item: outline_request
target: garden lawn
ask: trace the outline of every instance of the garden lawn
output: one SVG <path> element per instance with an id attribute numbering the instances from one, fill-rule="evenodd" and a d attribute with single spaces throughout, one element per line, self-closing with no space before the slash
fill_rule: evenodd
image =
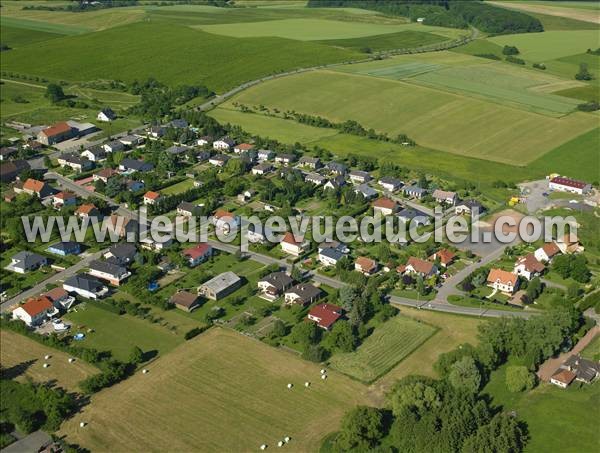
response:
<path id="1" fill-rule="evenodd" d="M 176 195 L 185 192 L 193 187 L 194 180 L 190 179 L 187 179 L 172 185 L 160 190 L 163 195 Z"/>
<path id="2" fill-rule="evenodd" d="M 58 386 L 70 391 L 78 391 L 78 382 L 98 372 L 95 367 L 79 359 L 72 363 L 68 363 L 69 355 L 41 344 L 24 336 L 8 330 L 2 329 L 0 333 L 0 362 L 4 373 L 10 378 L 15 378 L 20 381 L 30 379 L 39 383 L 53 382 Z M 48 368 L 43 367 L 43 363 L 50 363 Z M 47 355 L 51 355 L 50 360 L 43 359 Z"/>
<path id="3" fill-rule="evenodd" d="M 411 353 L 416 350 L 429 338 L 436 333 L 436 329 L 431 326 L 401 315 L 399 315 L 376 327 L 373 332 L 356 351 L 349 353 L 337 353 L 330 360 L 331 366 L 345 374 L 365 382 L 372 382 L 386 373 Z"/>
<path id="4" fill-rule="evenodd" d="M 588 346 L 582 351 L 581 355 L 586 358 L 597 361 L 600 360 L 600 335 L 596 335 L 596 336 Z"/>
<path id="5" fill-rule="evenodd" d="M 168 329 L 157 324 L 153 324 L 149 321 L 128 315 L 119 315 L 97 307 L 89 303 L 82 303 L 76 307 L 76 311 L 73 311 L 62 317 L 73 324 L 71 330 L 73 334 L 80 332 L 85 333 L 85 337 L 82 341 L 78 342 L 81 346 L 111 351 L 114 357 L 123 361 L 127 361 L 134 346 L 140 347 L 144 353 L 151 355 L 164 354 L 183 342 L 183 332 L 176 334 Z M 88 332 L 88 329 L 93 329 L 93 332 Z"/>
<path id="6" fill-rule="evenodd" d="M 92 397 L 90 404 L 63 425 L 59 434 L 66 435 L 66 441 L 94 451 L 185 451 L 198 450 L 206 452 L 251 451 L 266 443 L 272 450 L 283 437 L 291 436 L 289 447 L 294 451 L 317 451 L 324 436 L 337 429 L 344 413 L 358 404 L 370 404 L 365 397 L 365 387 L 333 371 L 325 382 L 320 379 L 319 366 L 302 360 L 295 356 L 229 330 L 214 328 L 188 342 L 148 366 L 149 374 L 138 373 L 125 381 Z M 85 430 L 78 427 L 81 420 L 89 423 Z M 303 387 L 306 381 L 312 382 L 310 388 Z M 286 387 L 289 382 L 295 386 L 290 390 Z"/>

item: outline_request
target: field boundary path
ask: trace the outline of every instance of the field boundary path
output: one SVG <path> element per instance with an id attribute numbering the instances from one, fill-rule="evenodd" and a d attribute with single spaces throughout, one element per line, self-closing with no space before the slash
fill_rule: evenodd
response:
<path id="1" fill-rule="evenodd" d="M 571 350 L 560 354 L 556 357 L 547 359 L 539 368 L 537 375 L 539 379 L 545 382 L 548 382 L 553 374 L 568 357 L 574 354 L 579 354 L 600 332 L 600 326 L 594 325 L 579 341 Z"/>

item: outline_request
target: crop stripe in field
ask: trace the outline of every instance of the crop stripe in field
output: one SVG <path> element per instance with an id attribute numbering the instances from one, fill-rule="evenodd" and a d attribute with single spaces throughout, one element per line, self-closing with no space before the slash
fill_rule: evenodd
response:
<path id="1" fill-rule="evenodd" d="M 90 32 L 94 30 L 87 27 L 62 24 L 55 24 L 46 22 L 10 17 L 2 16 L 0 19 L 0 26 L 6 26 L 16 28 L 46 32 L 64 35 L 76 35 Z"/>

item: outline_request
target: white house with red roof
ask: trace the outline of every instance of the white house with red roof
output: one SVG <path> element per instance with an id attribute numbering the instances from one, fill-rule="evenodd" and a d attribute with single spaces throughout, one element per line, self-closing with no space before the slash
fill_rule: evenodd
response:
<path id="1" fill-rule="evenodd" d="M 455 253 L 448 249 L 441 249 L 433 253 L 429 258 L 429 260 L 434 261 L 439 260 L 440 265 L 444 267 L 448 267 L 454 261 L 456 257 Z"/>
<path id="2" fill-rule="evenodd" d="M 216 230 L 220 230 L 226 233 L 238 227 L 239 227 L 239 217 L 228 211 L 219 209 L 213 214 L 213 223 Z"/>
<path id="3" fill-rule="evenodd" d="M 159 201 L 161 197 L 160 193 L 152 191 L 149 191 L 144 194 L 143 199 L 143 204 L 148 205 L 155 205 Z"/>
<path id="4" fill-rule="evenodd" d="M 24 304 L 16 308 L 12 313 L 13 319 L 22 321 L 29 326 L 35 326 L 40 324 L 50 315 L 54 314 L 56 310 L 51 300 L 45 296 L 42 296 L 30 299 Z"/>
<path id="5" fill-rule="evenodd" d="M 188 264 L 193 267 L 203 262 L 209 258 L 212 254 L 212 246 L 207 243 L 200 243 L 195 246 L 191 248 L 186 249 L 182 251 L 182 255 L 188 259 Z"/>
<path id="6" fill-rule="evenodd" d="M 541 247 L 535 250 L 534 254 L 535 258 L 539 261 L 546 262 L 550 262 L 554 256 L 561 253 L 560 248 L 553 242 L 549 242 L 551 243 L 546 243 Z"/>
<path id="7" fill-rule="evenodd" d="M 283 252 L 295 256 L 300 256 L 309 246 L 309 242 L 300 237 L 296 237 L 292 232 L 286 232 L 280 244 Z"/>
<path id="8" fill-rule="evenodd" d="M 518 276 L 514 273 L 495 268 L 492 268 L 489 273 L 487 279 L 487 285 L 493 288 L 497 291 L 504 293 L 508 295 L 511 295 L 517 290 L 519 285 Z"/>
<path id="9" fill-rule="evenodd" d="M 373 210 L 375 215 L 381 214 L 379 215 L 387 216 L 391 215 L 396 212 L 398 206 L 396 202 L 388 198 L 383 197 L 376 200 L 372 203 Z"/>
<path id="10" fill-rule="evenodd" d="M 378 269 L 378 263 L 374 260 L 367 257 L 362 256 L 355 259 L 355 270 L 367 276 L 374 274 Z"/>
<path id="11" fill-rule="evenodd" d="M 398 272 L 404 274 L 411 274 L 418 275 L 425 278 L 437 274 L 438 272 L 437 266 L 435 266 L 432 262 L 423 260 L 415 257 L 410 257 L 405 265 L 397 267 Z"/>
<path id="12" fill-rule="evenodd" d="M 75 205 L 77 202 L 77 197 L 75 193 L 66 191 L 62 191 L 52 196 L 53 197 L 52 201 L 55 208 L 60 208 L 66 206 Z"/>
<path id="13" fill-rule="evenodd" d="M 549 186 L 550 190 L 554 190 L 563 192 L 567 192 L 582 195 L 590 191 L 592 186 L 588 183 L 581 181 L 565 177 L 558 176 L 553 178 L 549 180 Z"/>
<path id="14" fill-rule="evenodd" d="M 321 328 L 325 330 L 330 330 L 335 323 L 337 321 L 342 317 L 343 313 L 342 308 L 338 306 L 333 304 L 324 303 L 314 306 L 309 312 L 307 318 L 312 321 L 313 321 Z"/>
<path id="15" fill-rule="evenodd" d="M 539 276 L 545 269 L 544 264 L 536 259 L 534 253 L 529 253 L 528 255 L 518 258 L 516 262 L 515 261 L 514 272 L 516 274 L 522 276 L 528 280 L 530 280 L 536 276 Z"/>

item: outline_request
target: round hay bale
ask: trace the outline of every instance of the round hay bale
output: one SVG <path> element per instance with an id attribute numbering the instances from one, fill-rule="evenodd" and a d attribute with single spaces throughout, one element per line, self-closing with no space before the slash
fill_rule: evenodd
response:
<path id="1" fill-rule="evenodd" d="M 320 372 L 321 375 L 323 375 L 327 372 L 326 371 L 325 369 L 321 369 Z"/>
<path id="2" fill-rule="evenodd" d="M 322 380 L 326 380 L 327 379 L 327 375 L 325 374 L 324 373 L 321 377 Z"/>
<path id="3" fill-rule="evenodd" d="M 147 369 L 143 369 L 142 372 L 144 374 L 146 374 L 150 371 Z"/>
<path id="4" fill-rule="evenodd" d="M 265 450 L 267 447 L 267 445 L 266 444 L 262 444 L 260 447 L 261 450 Z"/>
<path id="5" fill-rule="evenodd" d="M 290 442 L 291 438 L 292 437 L 286 436 L 284 439 L 284 440 L 286 443 Z"/>
<path id="6" fill-rule="evenodd" d="M 310 382 L 306 381 L 308 382 L 305 382 L 304 386 L 305 384 L 305 387 L 309 388 L 308 387 L 310 386 Z"/>
<path id="7" fill-rule="evenodd" d="M 48 363 L 44 363 L 43 366 L 43 368 L 48 368 L 49 366 L 49 364 Z"/>
<path id="8" fill-rule="evenodd" d="M 277 445 L 279 446 L 277 447 L 281 447 L 285 444 L 284 443 L 283 441 L 279 441 Z"/>
<path id="9" fill-rule="evenodd" d="M 80 422 L 79 426 L 82 428 L 86 426 L 86 422 L 82 422 L 84 421 Z"/>
<path id="10" fill-rule="evenodd" d="M 293 384 L 292 383 L 288 383 L 287 386 L 288 389 L 292 389 L 293 388 Z"/>
<path id="11" fill-rule="evenodd" d="M 52 357 L 49 355 L 45 355 L 44 358 L 46 360 L 50 359 Z"/>

